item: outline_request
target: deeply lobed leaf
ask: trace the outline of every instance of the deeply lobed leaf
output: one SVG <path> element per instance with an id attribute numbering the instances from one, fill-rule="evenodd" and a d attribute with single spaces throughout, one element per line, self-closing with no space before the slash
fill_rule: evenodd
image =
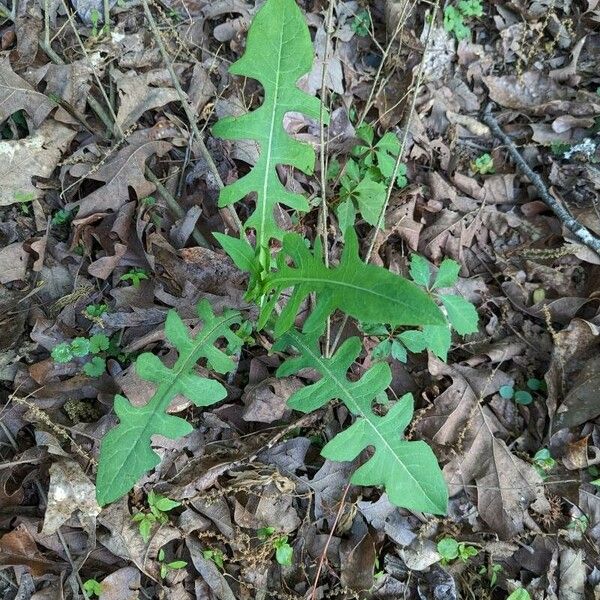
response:
<path id="1" fill-rule="evenodd" d="M 357 419 L 348 429 L 340 433 L 323 448 L 322 455 L 332 460 L 345 461 L 353 460 L 366 448 L 373 447 L 376 452 L 352 475 L 352 482 L 358 485 L 383 485 L 391 502 L 402 507 L 435 514 L 446 514 L 448 491 L 432 449 L 424 441 L 409 441 L 402 438 L 402 433 L 412 418 L 413 410 L 412 394 L 407 394 L 394 404 L 385 416 L 379 416 L 373 410 L 373 402 L 391 383 L 391 371 L 388 363 L 379 363 L 369 368 L 358 381 L 351 382 L 346 374 L 362 348 L 359 338 L 349 338 L 331 358 L 322 357 L 318 347 L 317 336 L 290 331 L 275 346 L 280 349 L 292 345 L 302 354 L 283 362 L 276 375 L 285 376 L 296 373 L 304 368 L 315 368 L 322 376 L 320 380 L 297 391 L 289 399 L 289 406 L 308 413 L 334 399 L 340 399 Z"/>
<path id="2" fill-rule="evenodd" d="M 213 345 L 220 338 L 224 338 L 232 345 L 239 345 L 241 341 L 230 328 L 241 321 L 238 312 L 228 311 L 220 316 L 215 316 L 207 301 L 198 304 L 198 313 L 203 323 L 202 329 L 194 338 L 190 334 L 187 327 L 175 311 L 169 311 L 165 326 L 166 337 L 178 350 L 179 356 L 172 368 L 168 368 L 152 353 L 144 353 L 137 358 L 135 365 L 138 375 L 143 379 L 158 385 L 149 403 L 140 407 L 133 406 L 124 396 L 116 395 L 114 407 L 120 423 L 103 438 L 96 483 L 98 504 L 104 505 L 116 500 L 128 492 L 145 472 L 153 468 L 160 462 L 160 458 L 151 448 L 151 437 L 158 434 L 174 439 L 192 432 L 192 427 L 185 419 L 165 413 L 176 394 L 182 394 L 198 406 L 207 406 L 223 399 L 226 395 L 226 390 L 219 382 L 196 375 L 193 369 L 200 358 L 205 358 L 211 368 L 223 374 L 235 367 L 232 359 Z"/>
<path id="3" fill-rule="evenodd" d="M 279 295 L 287 288 L 294 288 L 290 298 L 275 325 L 275 335 L 279 336 L 291 327 L 302 302 L 311 293 L 317 293 L 317 304 L 305 324 L 304 332 L 320 331 L 328 315 L 337 309 L 363 322 L 370 323 L 383 323 L 395 326 L 404 325 L 444 325 L 446 321 L 442 313 L 430 296 L 415 284 L 381 267 L 364 263 L 359 256 L 357 235 L 352 228 L 345 232 L 345 245 L 338 267 L 327 267 L 324 262 L 320 241 L 316 242 L 313 254 L 307 247 L 303 239 L 298 234 L 289 234 L 284 237 L 283 248 L 278 257 L 278 270 L 265 277 L 265 292 L 274 292 L 270 303 L 263 312 L 259 325 L 264 325 Z M 293 266 L 286 264 L 287 257 L 292 258 Z"/>
<path id="4" fill-rule="evenodd" d="M 307 200 L 300 194 L 290 192 L 282 185 L 276 170 L 277 165 L 290 165 L 310 175 L 314 170 L 315 154 L 311 146 L 294 139 L 285 132 L 282 119 L 290 111 L 300 112 L 314 118 L 320 118 L 321 106 L 318 99 L 303 92 L 297 86 L 298 79 L 310 71 L 313 63 L 313 49 L 309 31 L 302 14 L 295 0 L 268 0 L 255 16 L 249 31 L 245 54 L 230 67 L 230 72 L 258 80 L 264 88 L 264 102 L 258 109 L 238 117 L 228 117 L 219 121 L 213 128 L 214 135 L 229 140 L 255 140 L 260 146 L 259 160 L 250 172 L 222 190 L 219 201 L 220 207 L 233 204 L 251 193 L 256 193 L 256 209 L 243 226 L 256 229 L 257 248 L 267 247 L 271 238 L 281 239 L 283 234 L 274 217 L 274 211 L 279 203 L 296 210 L 307 211 L 309 207 Z"/>

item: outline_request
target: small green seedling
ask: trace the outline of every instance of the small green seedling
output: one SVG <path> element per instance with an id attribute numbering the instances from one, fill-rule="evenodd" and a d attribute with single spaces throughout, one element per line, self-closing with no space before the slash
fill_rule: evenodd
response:
<path id="1" fill-rule="evenodd" d="M 527 590 L 523 588 L 518 588 L 512 592 L 508 597 L 507 600 L 531 600 L 531 597 Z"/>
<path id="2" fill-rule="evenodd" d="M 370 13 L 365 8 L 356 13 L 355 17 L 351 24 L 351 28 L 355 33 L 358 37 L 364 37 L 368 36 L 372 25 Z"/>
<path id="3" fill-rule="evenodd" d="M 589 526 L 589 518 L 583 514 L 577 517 L 572 517 L 570 522 L 567 527 L 567 528 L 575 531 L 581 533 L 585 533 Z"/>
<path id="4" fill-rule="evenodd" d="M 556 462 L 551 456 L 550 451 L 546 448 L 541 448 L 533 457 L 533 465 L 536 470 L 540 476 L 544 479 L 548 477 L 548 473 L 551 469 L 555 467 Z"/>
<path id="5" fill-rule="evenodd" d="M 293 549 L 288 542 L 288 535 L 276 535 L 276 528 L 268 526 L 258 530 L 257 534 L 258 538 L 264 541 L 269 541 L 272 545 L 276 552 L 276 559 L 279 564 L 283 566 L 292 566 Z"/>
<path id="6" fill-rule="evenodd" d="M 515 402 L 522 405 L 530 405 L 533 401 L 533 396 L 530 391 L 519 389 L 515 389 L 513 385 L 504 385 L 499 388 L 499 393 L 502 398 L 507 400 L 514 399 Z M 536 392 L 546 391 L 546 383 L 536 378 L 529 378 L 526 385 L 531 391 Z"/>
<path id="7" fill-rule="evenodd" d="M 224 567 L 225 554 L 219 549 L 208 549 L 203 551 L 203 557 L 207 560 L 212 561 L 215 565 L 221 569 L 225 568 Z"/>
<path id="8" fill-rule="evenodd" d="M 84 312 L 85 316 L 93 320 L 97 319 L 107 312 L 108 308 L 106 304 L 103 303 L 99 304 L 90 304 L 85 307 Z"/>
<path id="9" fill-rule="evenodd" d="M 484 575 L 488 577 L 489 581 L 490 589 L 496 586 L 499 574 L 502 572 L 503 568 L 500 564 L 495 563 L 488 566 L 482 566 L 479 572 L 480 575 Z"/>
<path id="10" fill-rule="evenodd" d="M 87 579 L 83 584 L 83 588 L 86 593 L 89 597 L 100 596 L 102 592 L 102 584 L 95 579 Z"/>
<path id="11" fill-rule="evenodd" d="M 170 571 L 175 570 L 182 569 L 186 567 L 188 563 L 182 560 L 178 560 L 170 562 L 165 562 L 165 553 L 163 549 L 160 549 L 158 556 L 158 560 L 160 564 L 160 575 L 161 579 L 165 579 Z"/>
<path id="12" fill-rule="evenodd" d="M 478 549 L 463 542 L 459 542 L 453 538 L 447 537 L 439 541 L 437 545 L 437 551 L 442 557 L 442 563 L 446 564 L 454 560 L 458 559 L 466 563 L 471 557 L 478 555 Z"/>
<path id="13" fill-rule="evenodd" d="M 109 338 L 105 334 L 99 333 L 91 336 L 90 338 L 78 337 L 74 339 L 69 343 L 63 342 L 53 348 L 51 355 L 55 362 L 62 363 L 67 363 L 77 358 L 84 358 L 91 354 L 96 355 L 104 352 L 109 349 L 110 342 Z M 106 361 L 104 357 L 98 356 L 93 356 L 90 361 L 83 365 L 83 370 L 85 374 L 91 377 L 99 377 L 105 372 L 106 366 Z"/>
<path id="14" fill-rule="evenodd" d="M 473 17 L 479 17 L 483 16 L 483 11 L 482 0 L 460 0 L 456 6 L 452 5 L 447 6 L 444 10 L 444 28 L 448 33 L 453 33 L 458 41 L 470 38 L 471 31 L 465 21 Z"/>
<path id="15" fill-rule="evenodd" d="M 134 287 L 139 287 L 142 280 L 147 280 L 149 277 L 144 268 L 134 267 L 120 277 L 120 281 L 130 281 Z"/>
<path id="16" fill-rule="evenodd" d="M 181 505 L 181 503 L 155 493 L 150 490 L 147 500 L 150 511 L 141 511 L 132 516 L 133 521 L 138 523 L 139 532 L 145 544 L 149 541 L 152 528 L 155 523 L 164 524 L 168 523 L 168 512 Z"/>
<path id="17" fill-rule="evenodd" d="M 482 175 L 495 173 L 495 170 L 493 160 L 490 154 L 484 153 L 477 158 L 471 162 L 471 168 L 474 172 Z"/>
<path id="18" fill-rule="evenodd" d="M 73 212 L 65 209 L 60 209 L 54 213 L 51 220 L 52 225 L 59 226 L 65 225 L 69 223 L 73 218 Z"/>

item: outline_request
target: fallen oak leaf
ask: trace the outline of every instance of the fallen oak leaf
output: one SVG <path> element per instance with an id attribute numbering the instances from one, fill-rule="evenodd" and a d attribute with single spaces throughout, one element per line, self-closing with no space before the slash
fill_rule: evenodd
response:
<path id="1" fill-rule="evenodd" d="M 149 196 L 156 189 L 155 185 L 146 179 L 144 172 L 146 162 L 151 156 L 156 155 L 162 158 L 171 148 L 171 144 L 166 141 L 146 140 L 135 144 L 131 143 L 123 148 L 110 160 L 96 169 L 88 165 L 80 163 L 72 166 L 69 173 L 75 177 L 87 178 L 106 183 L 102 187 L 85 197 L 79 204 L 78 219 L 82 218 L 94 213 L 109 210 L 117 211 L 125 202 L 129 201 L 129 188 L 132 187 L 139 199 Z"/>

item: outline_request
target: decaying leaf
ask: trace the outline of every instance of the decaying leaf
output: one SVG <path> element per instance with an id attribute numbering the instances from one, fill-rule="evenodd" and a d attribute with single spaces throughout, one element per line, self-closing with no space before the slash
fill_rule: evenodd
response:
<path id="1" fill-rule="evenodd" d="M 21 140 L 0 140 L 0 177 L 2 184 L 0 191 L 0 206 L 6 206 L 15 203 L 29 202 L 42 197 L 42 191 L 35 186 L 33 181 L 33 177 L 50 178 L 63 153 L 77 133 L 73 130 L 56 122 L 49 121 L 45 123 L 31 135 Z"/>
<path id="2" fill-rule="evenodd" d="M 71 459 L 65 458 L 58 458 L 50 468 L 50 485 L 47 505 L 42 532 L 45 536 L 55 533 L 77 510 L 80 521 L 86 529 L 95 529 L 96 519 L 101 509 L 96 501 L 95 492 L 95 487 L 86 476 L 78 463 Z"/>

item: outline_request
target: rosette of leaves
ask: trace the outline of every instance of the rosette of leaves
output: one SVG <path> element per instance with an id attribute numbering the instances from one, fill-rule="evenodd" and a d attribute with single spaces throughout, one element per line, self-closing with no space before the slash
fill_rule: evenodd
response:
<path id="1" fill-rule="evenodd" d="M 424 441 L 409 441 L 403 438 L 403 432 L 413 416 L 413 399 L 411 394 L 406 394 L 390 407 L 385 415 L 381 416 L 374 411 L 373 402 L 387 400 L 385 392 L 391 381 L 392 375 L 388 363 L 376 363 L 356 381 L 349 381 L 347 373 L 360 353 L 362 345 L 357 337 L 347 339 L 331 358 L 323 357 L 319 349 L 317 336 L 301 334 L 293 330 L 284 335 L 276 345 L 276 349 L 294 347 L 301 354 L 285 361 L 276 372 L 279 377 L 288 376 L 306 368 L 312 368 L 319 372 L 322 379 L 295 392 L 288 401 L 289 406 L 303 412 L 311 412 L 336 399 L 340 399 L 356 419 L 350 427 L 335 436 L 320 452 L 323 456 L 332 460 L 352 461 L 370 446 L 375 452 L 354 473 L 350 481 L 358 485 L 372 486 L 379 485 L 384 486 L 390 501 L 401 507 L 438 514 L 446 514 L 448 493 L 441 471 L 431 448 Z"/>
<path id="2" fill-rule="evenodd" d="M 208 302 L 202 301 L 198 306 L 198 314 L 204 325 L 196 336 L 191 336 L 187 327 L 175 311 L 169 311 L 165 325 L 166 338 L 177 350 L 180 356 L 170 369 L 155 354 L 143 353 L 136 359 L 135 368 L 141 378 L 158 386 L 145 406 L 133 406 L 126 397 L 115 395 L 114 408 L 120 423 L 106 434 L 102 442 L 96 483 L 98 504 L 104 505 L 121 497 L 133 487 L 140 477 L 159 463 L 160 457 L 151 449 L 151 436 L 158 434 L 173 439 L 186 435 L 192 431 L 192 425 L 183 419 L 166 412 L 175 395 L 182 394 L 197 406 L 202 407 L 216 403 L 226 397 L 226 390 L 220 382 L 196 375 L 194 368 L 200 359 L 204 358 L 210 368 L 219 373 L 226 373 L 234 368 L 233 359 L 215 346 L 215 342 L 221 338 L 227 341 L 230 349 L 237 349 L 242 342 L 230 327 L 240 323 L 240 314 L 229 310 L 219 317 L 214 314 Z"/>

